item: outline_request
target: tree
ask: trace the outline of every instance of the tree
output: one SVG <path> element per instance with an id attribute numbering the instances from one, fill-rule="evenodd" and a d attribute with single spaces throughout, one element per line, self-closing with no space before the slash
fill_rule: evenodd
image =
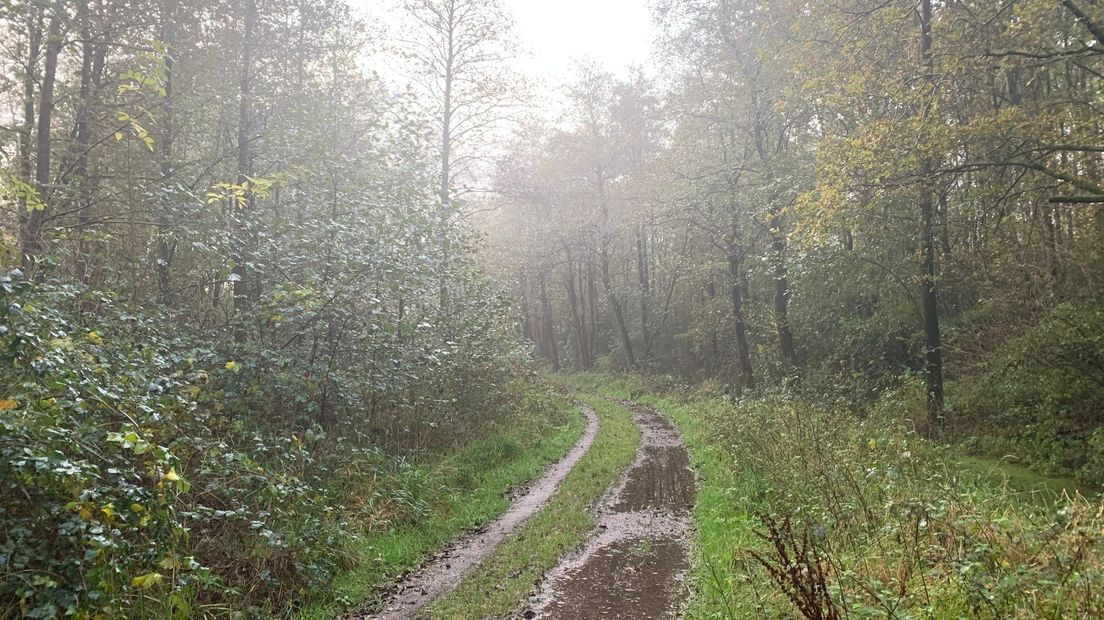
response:
<path id="1" fill-rule="evenodd" d="M 509 74 L 504 71 L 504 64 L 514 52 L 510 36 L 511 22 L 497 0 L 404 0 L 403 5 L 409 24 L 403 51 L 412 65 L 414 82 L 419 88 L 438 129 L 437 149 L 439 161 L 439 195 L 442 208 L 447 210 L 457 189 L 458 178 L 471 182 L 475 173 L 473 167 L 481 158 L 479 151 L 488 135 L 505 116 L 506 111 L 516 94 Z"/>
<path id="2" fill-rule="evenodd" d="M 49 17 L 45 37 L 45 53 L 39 94 L 37 119 L 34 178 L 35 203 L 28 206 L 29 211 L 23 218 L 21 246 L 25 265 L 32 266 L 40 259 L 43 249 L 42 228 L 51 196 L 52 126 L 54 107 L 54 94 L 57 77 L 58 59 L 64 42 L 63 24 L 67 25 L 68 17 L 65 2 L 58 0 L 48 6 Z M 32 39 L 36 37 L 32 32 Z"/>

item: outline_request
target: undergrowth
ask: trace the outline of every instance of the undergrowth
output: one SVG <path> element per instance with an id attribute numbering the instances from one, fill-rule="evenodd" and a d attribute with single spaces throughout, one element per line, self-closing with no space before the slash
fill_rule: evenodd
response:
<path id="1" fill-rule="evenodd" d="M 971 451 L 997 458 L 1014 457 L 1017 461 L 1048 474 L 1073 477 L 1082 485 L 1104 485 L 1104 428 L 1100 424 L 1100 412 L 1104 401 L 1104 311 L 1095 305 L 1064 303 L 1051 310 L 1043 319 L 984 358 L 974 371 L 975 377 L 951 384 L 954 433 Z"/>
<path id="2" fill-rule="evenodd" d="M 1098 500 L 1076 494 L 1053 495 L 1040 490 L 1022 491 L 1002 479 L 960 466 L 956 453 L 915 436 L 902 402 L 887 398 L 865 416 L 818 405 L 786 393 L 770 393 L 734 401 L 709 390 L 646 385 L 635 379 L 589 378 L 590 388 L 636 398 L 670 415 L 682 429 L 703 479 L 696 510 L 698 595 L 691 608 L 690 618 L 766 618 L 802 616 L 808 618 L 1098 618 L 1104 613 L 1104 509 Z"/>
<path id="3" fill-rule="evenodd" d="M 329 590 L 319 594 L 313 602 L 298 614 L 301 619 L 328 619 L 347 606 L 373 610 L 388 592 L 387 585 L 403 572 L 412 568 L 423 558 L 447 544 L 463 533 L 486 523 L 503 512 L 509 505 L 507 490 L 536 477 L 548 463 L 563 456 L 582 434 L 583 421 L 576 408 L 566 400 L 556 399 L 557 411 L 570 422 L 559 428 L 519 427 L 508 435 L 498 435 L 486 440 L 474 442 L 427 471 L 428 478 L 436 481 L 436 495 L 429 503 L 429 513 L 422 519 L 401 525 L 377 527 L 354 540 L 347 551 L 355 560 L 354 567 L 336 577 Z"/>
<path id="4" fill-rule="evenodd" d="M 120 302 L 115 295 L 61 282 L 30 283 L 13 272 L 0 279 L 0 617 L 149 618 L 221 617 L 262 618 L 288 616 L 329 590 L 335 577 L 368 570 L 360 590 L 389 577 L 456 532 L 490 518 L 505 507 L 504 489 L 532 477 L 569 447 L 580 428 L 566 401 L 490 351 L 492 345 L 472 346 L 487 366 L 460 359 L 423 363 L 414 350 L 399 371 L 318 378 L 316 369 L 287 353 L 205 337 L 158 309 Z M 402 336 L 399 346 L 427 348 L 444 339 L 426 328 L 423 337 Z M 334 384 L 341 389 L 343 407 L 334 407 Z M 453 383 L 467 383 L 468 391 L 450 389 Z"/>

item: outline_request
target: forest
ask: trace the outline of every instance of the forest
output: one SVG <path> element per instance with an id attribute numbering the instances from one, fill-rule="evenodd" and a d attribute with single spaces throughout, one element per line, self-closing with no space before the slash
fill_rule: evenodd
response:
<path id="1" fill-rule="evenodd" d="M 582 50 L 618 48 L 630 8 L 647 12 L 650 61 L 621 66 L 584 54 L 559 78 L 536 60 L 523 23 L 539 3 L 513 0 L 0 0 L 0 618 L 649 618 L 730 619 L 1104 618 L 1104 1 L 1082 0 L 609 0 L 625 14 L 589 30 L 553 36 Z M 570 20 L 600 19 L 583 4 L 564 2 Z"/>

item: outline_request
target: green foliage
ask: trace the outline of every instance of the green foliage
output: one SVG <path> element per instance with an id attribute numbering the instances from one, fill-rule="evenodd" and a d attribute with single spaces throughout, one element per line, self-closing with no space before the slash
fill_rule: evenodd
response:
<path id="1" fill-rule="evenodd" d="M 1104 477 L 1100 411 L 1104 404 L 1104 312 L 1099 307 L 1067 303 L 1055 307 L 1036 325 L 1007 343 L 982 365 L 977 380 L 960 384 L 955 406 L 960 432 L 977 435 L 969 443 L 973 449 L 1001 457 L 1011 454 L 1040 471 L 1075 476 L 1082 484 L 1099 486 Z"/>
<path id="2" fill-rule="evenodd" d="M 525 415 L 506 416 L 509 394 L 523 392 L 514 375 L 515 365 L 494 359 L 510 350 L 468 346 L 455 363 L 443 358 L 433 365 L 411 355 L 406 366 L 390 366 L 415 377 L 393 393 L 373 374 L 334 376 L 329 380 L 349 391 L 326 428 L 314 421 L 317 404 L 308 381 L 314 365 L 292 366 L 291 372 L 268 372 L 277 349 L 215 342 L 177 324 L 160 310 L 124 303 L 109 294 L 62 282 L 27 283 L 17 270 L 0 281 L 0 350 L 3 356 L 0 377 L 0 524 L 0 611 L 39 617 L 250 615 L 286 614 L 361 557 L 351 551 L 363 536 L 417 523 L 435 514 L 442 497 L 481 486 L 485 470 L 525 462 L 486 490 L 493 494 L 534 474 L 564 442 L 544 442 L 539 450 L 521 436 L 546 437 L 548 426 L 563 424 L 563 412 L 543 398 L 516 399 Z M 358 423 L 357 410 L 369 401 L 411 427 L 386 435 Z M 452 450 L 460 437 L 439 444 L 434 452 L 409 452 L 428 436 L 487 437 L 437 468 L 425 466 Z M 453 397 L 428 409 L 411 396 L 426 385 L 451 391 Z M 466 378 L 485 390 L 477 395 L 450 388 Z M 462 522 L 467 528 L 491 516 L 493 509 Z M 431 343 L 408 338 L 422 352 Z M 295 303 L 306 307 L 312 297 L 306 293 Z M 477 406 L 480 416 L 463 414 Z"/>
<path id="3" fill-rule="evenodd" d="M 1035 489 L 1025 491 L 959 466 L 953 453 L 916 437 L 899 400 L 888 397 L 866 418 L 781 393 L 733 401 L 702 391 L 669 391 L 667 397 L 644 396 L 679 423 L 703 475 L 695 521 L 698 532 L 698 594 L 691 611 L 691 618 L 790 617 L 797 612 L 748 550 L 767 557 L 774 542 L 760 537 L 767 532 L 758 515 L 792 519 L 796 535 L 807 533 L 823 561 L 834 606 L 848 617 L 970 617 L 991 618 L 1094 617 L 1104 612 L 1097 594 L 1104 583 L 1104 528 L 1098 504 L 1079 495 L 1061 497 Z M 641 394 L 648 388 L 639 381 L 612 381 L 613 389 Z"/>

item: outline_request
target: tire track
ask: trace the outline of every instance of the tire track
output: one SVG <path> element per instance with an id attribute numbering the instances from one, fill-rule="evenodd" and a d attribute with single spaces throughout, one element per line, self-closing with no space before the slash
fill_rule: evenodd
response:
<path id="1" fill-rule="evenodd" d="M 567 454 L 547 470 L 542 477 L 531 483 L 503 515 L 483 528 L 458 540 L 403 578 L 397 585 L 395 591 L 385 602 L 381 611 L 374 613 L 361 612 L 345 616 L 352 619 L 405 620 L 414 618 L 427 605 L 456 587 L 466 572 L 485 558 L 511 533 L 527 519 L 540 510 L 560 485 L 562 481 L 589 449 L 597 433 L 599 423 L 595 412 L 585 405 L 580 407 L 586 421 L 583 435 Z"/>
<path id="2" fill-rule="evenodd" d="M 632 411 L 634 420 L 641 429 L 641 441 L 635 461 L 599 503 L 596 516 L 598 527 L 581 550 L 564 558 L 547 576 L 533 601 L 533 607 L 524 612 L 523 617 L 571 620 L 595 620 L 612 618 L 665 619 L 678 617 L 690 596 L 686 579 L 690 566 L 688 547 L 692 532 L 692 514 L 696 493 L 696 477 L 689 464 L 689 455 L 676 428 L 655 410 L 632 403 L 621 402 Z"/>

